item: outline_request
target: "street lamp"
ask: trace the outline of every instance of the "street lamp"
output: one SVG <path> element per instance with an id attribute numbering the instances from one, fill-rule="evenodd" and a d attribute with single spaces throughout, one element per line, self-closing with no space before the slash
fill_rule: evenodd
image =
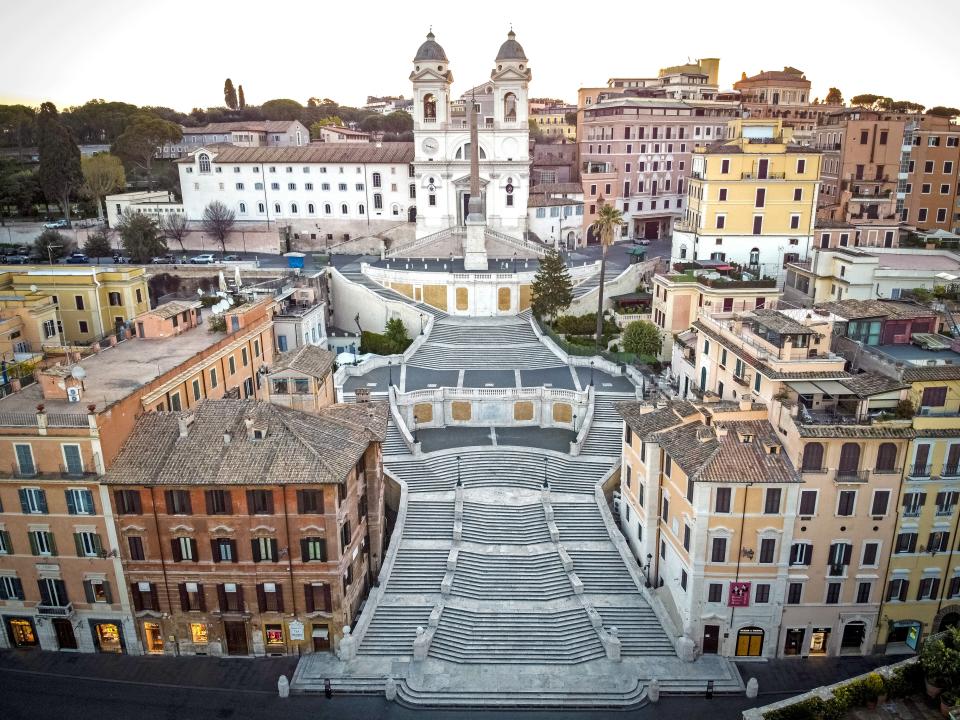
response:
<path id="1" fill-rule="evenodd" d="M 594 386 L 594 367 L 595 361 L 591 359 L 590 364 L 591 371 L 590 380 L 590 387 Z"/>
<path id="2" fill-rule="evenodd" d="M 646 556 L 647 563 L 641 567 L 645 577 L 645 586 L 650 589 L 651 586 L 649 575 L 650 566 L 652 559 L 652 554 L 648 553 Z"/>
<path id="3" fill-rule="evenodd" d="M 548 458 L 544 457 L 544 471 L 543 488 L 545 489 L 549 488 L 548 477 Z"/>
<path id="4" fill-rule="evenodd" d="M 417 444 L 418 440 L 418 417 L 415 413 L 413 417 L 414 423 L 414 431 L 413 435 L 414 443 Z"/>
<path id="5" fill-rule="evenodd" d="M 393 386 L 392 377 L 392 360 L 388 360 L 389 383 L 388 388 Z"/>
<path id="6" fill-rule="evenodd" d="M 461 456 L 458 455 L 456 458 L 457 462 L 457 487 L 462 487 L 461 470 Z"/>
<path id="7" fill-rule="evenodd" d="M 424 335 L 424 326 L 423 322 L 424 314 L 422 313 L 421 312 L 419 316 L 420 320 L 420 335 Z"/>

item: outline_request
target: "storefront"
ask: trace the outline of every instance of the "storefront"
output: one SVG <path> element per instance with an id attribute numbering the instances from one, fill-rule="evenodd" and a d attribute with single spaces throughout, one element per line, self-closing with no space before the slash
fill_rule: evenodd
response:
<path id="1" fill-rule="evenodd" d="M 125 643 L 120 621 L 91 619 L 89 622 L 96 647 L 98 652 L 117 654 L 123 654 L 125 651 Z"/>
<path id="2" fill-rule="evenodd" d="M 330 648 L 329 626 L 325 623 L 323 624 L 313 623 L 312 628 L 312 636 L 313 650 L 316 652 L 327 652 Z"/>
<path id="3" fill-rule="evenodd" d="M 828 647 L 831 628 L 825 627 L 820 627 L 812 629 L 811 640 L 809 650 L 809 655 L 826 655 L 828 651 Z"/>
<path id="4" fill-rule="evenodd" d="M 33 619 L 29 617 L 22 617 L 4 616 L 4 622 L 11 647 L 16 648 L 24 648 L 37 647 L 39 643 L 36 630 Z"/>
<path id="5" fill-rule="evenodd" d="M 761 656 L 763 651 L 764 633 L 763 629 L 756 627 L 746 627 L 738 630 L 736 649 L 736 656 L 741 657 L 757 657 Z"/>
<path id="6" fill-rule="evenodd" d="M 150 654 L 163 654 L 164 650 L 164 639 L 161 627 L 158 622 L 148 621 L 143 622 L 143 635 L 146 652 Z"/>
<path id="7" fill-rule="evenodd" d="M 785 634 L 785 638 L 783 654 L 786 656 L 796 656 L 801 655 L 804 643 L 805 632 L 805 628 L 788 628 Z"/>
<path id="8" fill-rule="evenodd" d="M 281 655 L 285 654 L 284 632 L 282 624 L 268 624 L 264 624 L 264 630 L 265 650 L 268 655 Z"/>

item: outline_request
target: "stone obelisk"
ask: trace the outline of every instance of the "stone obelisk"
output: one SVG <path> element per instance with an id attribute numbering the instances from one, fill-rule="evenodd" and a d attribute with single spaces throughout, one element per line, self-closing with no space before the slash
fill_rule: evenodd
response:
<path id="1" fill-rule="evenodd" d="M 464 241 L 464 266 L 466 271 L 487 271 L 488 266 L 485 242 L 485 219 L 483 215 L 483 205 L 480 186 L 479 167 L 478 117 L 474 100 L 471 96 L 470 102 L 470 197 L 468 203 L 468 213 L 465 220 L 466 234 Z"/>

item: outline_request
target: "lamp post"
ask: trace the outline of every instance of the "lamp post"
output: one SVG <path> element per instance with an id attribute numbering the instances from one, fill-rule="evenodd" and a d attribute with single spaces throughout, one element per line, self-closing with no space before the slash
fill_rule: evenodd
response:
<path id="1" fill-rule="evenodd" d="M 389 383 L 388 388 L 393 386 L 392 377 L 392 360 L 388 360 Z"/>
<path id="2" fill-rule="evenodd" d="M 461 456 L 458 455 L 456 458 L 457 462 L 457 487 L 462 487 L 461 470 Z"/>
<path id="3" fill-rule="evenodd" d="M 549 488 L 548 477 L 548 458 L 544 458 L 544 471 L 543 488 Z"/>
<path id="4" fill-rule="evenodd" d="M 420 313 L 419 317 L 420 321 L 420 335 L 424 335 L 424 325 L 423 321 L 424 315 L 423 313 Z"/>
<path id="5" fill-rule="evenodd" d="M 595 361 L 591 359 L 590 364 L 591 371 L 590 380 L 590 386 L 593 387 L 594 385 L 594 369 Z"/>
<path id="6" fill-rule="evenodd" d="M 650 589 L 651 585 L 649 577 L 649 572 L 650 566 L 652 559 L 652 554 L 648 553 L 646 556 L 647 563 L 641 568 L 644 573 L 645 581 L 645 586 Z"/>
<path id="7" fill-rule="evenodd" d="M 418 417 L 416 414 L 413 416 L 414 424 L 414 431 L 413 435 L 414 443 L 417 444 L 418 440 Z"/>

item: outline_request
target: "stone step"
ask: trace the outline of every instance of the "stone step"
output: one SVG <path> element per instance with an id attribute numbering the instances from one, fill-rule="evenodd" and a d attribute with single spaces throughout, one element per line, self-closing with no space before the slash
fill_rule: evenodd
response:
<path id="1" fill-rule="evenodd" d="M 616 607 L 596 606 L 596 610 L 601 616 L 604 628 L 616 627 L 621 641 L 622 654 L 626 656 L 675 655 L 675 647 L 664 631 L 652 608 L 648 606 L 636 607 Z"/>
<path id="2" fill-rule="evenodd" d="M 647 706 L 646 692 L 642 683 L 634 692 L 622 693 L 581 692 L 556 690 L 506 691 L 499 690 L 495 693 L 459 691 L 453 690 L 429 692 L 413 690 L 403 682 L 398 688 L 398 703 L 413 708 L 475 709 L 479 708 L 516 709 L 557 709 L 562 710 L 579 709 L 614 710 L 637 709 Z"/>
<path id="3" fill-rule="evenodd" d="M 627 570 L 619 553 L 615 550 L 581 550 L 568 548 L 568 552 L 573 562 L 573 570 L 584 584 L 584 592 L 589 593 L 639 593 L 639 589 Z"/>
<path id="4" fill-rule="evenodd" d="M 387 434 L 382 449 L 384 455 L 408 455 L 410 452 L 397 425 L 391 421 L 388 425 Z"/>
<path id="5" fill-rule="evenodd" d="M 620 456 L 622 451 L 622 432 L 618 426 L 592 425 L 580 453 L 586 455 L 599 455 Z"/>
<path id="6" fill-rule="evenodd" d="M 449 551 L 445 549 L 413 549 L 401 547 L 396 556 L 386 590 L 393 593 L 413 593 L 440 592 L 440 585 L 445 574 Z"/>
<path id="7" fill-rule="evenodd" d="M 357 653 L 363 655 L 413 655 L 413 642 L 416 636 L 416 627 L 421 626 L 426 627 L 433 606 L 401 606 L 380 604 L 361 642 Z"/>
<path id="8" fill-rule="evenodd" d="M 468 502 L 464 502 L 463 539 L 474 542 L 513 544 L 532 544 L 551 541 L 547 526 L 542 504 L 519 506 L 506 506 Z"/>
<path id="9" fill-rule="evenodd" d="M 554 519 L 559 529 L 561 542 L 580 541 L 607 541 L 611 539 L 598 507 L 593 503 L 559 503 L 555 502 L 551 504 L 554 512 Z"/>
<path id="10" fill-rule="evenodd" d="M 571 595 L 572 591 L 567 574 L 564 570 L 559 555 L 553 552 L 530 555 L 489 555 L 460 551 L 451 589 L 451 594 L 481 600 L 546 600 L 563 598 Z"/>

